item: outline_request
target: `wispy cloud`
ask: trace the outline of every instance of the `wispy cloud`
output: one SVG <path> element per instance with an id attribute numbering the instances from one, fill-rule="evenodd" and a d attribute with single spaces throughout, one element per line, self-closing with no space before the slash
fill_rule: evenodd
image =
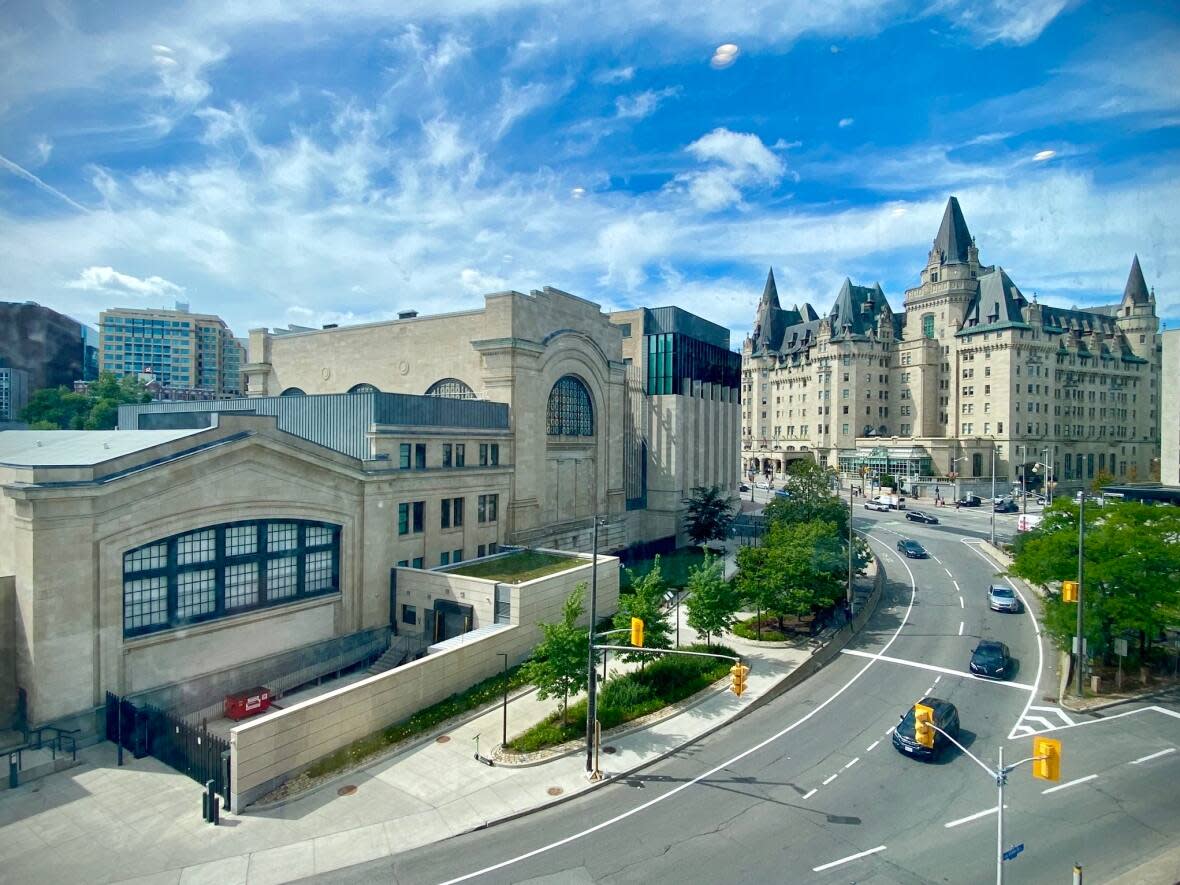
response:
<path id="1" fill-rule="evenodd" d="M 109 266 L 91 266 L 82 270 L 77 279 L 67 283 L 68 288 L 102 292 L 110 294 L 128 294 L 141 297 L 167 295 L 178 295 L 184 293 L 184 288 L 158 276 L 153 275 L 145 278 L 139 278 L 129 274 L 122 273 Z"/>
<path id="2" fill-rule="evenodd" d="M 850 117 L 844 117 L 839 120 L 837 124 L 839 128 L 846 128 L 852 126 L 855 122 L 854 118 Z"/>
<path id="3" fill-rule="evenodd" d="M 0 154 L 0 167 L 32 184 L 40 190 L 54 197 L 81 212 L 88 213 L 90 210 L 59 190 L 50 185 L 28 170 L 5 157 Z"/>

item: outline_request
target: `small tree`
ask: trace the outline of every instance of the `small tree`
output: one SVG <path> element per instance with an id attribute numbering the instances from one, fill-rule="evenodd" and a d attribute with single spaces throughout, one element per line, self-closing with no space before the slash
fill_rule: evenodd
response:
<path id="1" fill-rule="evenodd" d="M 728 495 L 720 484 L 708 487 L 700 486 L 693 489 L 691 495 L 685 502 L 689 506 L 685 518 L 685 530 L 694 544 L 703 545 L 714 538 L 724 538 L 727 534 L 735 516 L 737 505 L 733 498 Z"/>
<path id="2" fill-rule="evenodd" d="M 537 687 L 537 697 L 542 700 L 557 697 L 562 697 L 561 708 L 562 725 L 566 725 L 569 694 L 586 689 L 589 634 L 587 630 L 576 626 L 577 619 L 584 613 L 583 601 L 587 585 L 583 582 L 578 584 L 565 602 L 561 621 L 554 624 L 540 624 L 543 640 L 534 651 L 533 657 L 524 667 L 525 678 Z"/>
<path id="3" fill-rule="evenodd" d="M 795 524 L 776 523 L 772 526 L 762 548 L 746 548 L 739 552 L 739 586 L 758 607 L 777 617 L 780 627 L 784 627 L 783 618 L 788 615 L 800 616 L 833 604 L 846 593 L 847 550 L 844 539 L 836 532 L 833 524 L 818 520 Z M 861 558 L 854 549 L 856 560 Z"/>
<path id="4" fill-rule="evenodd" d="M 1106 487 L 1114 483 L 1115 479 L 1114 475 L 1106 470 L 1099 470 L 1092 481 L 1091 486 L 1091 490 L 1095 492 L 1100 492 Z"/>
<path id="5" fill-rule="evenodd" d="M 640 578 L 627 569 L 633 592 L 619 597 L 619 609 L 614 618 L 615 629 L 630 629 L 632 617 L 639 618 L 644 621 L 644 646 L 652 648 L 670 648 L 672 630 L 665 608 L 666 585 L 663 578 L 660 558 L 657 554 L 650 570 Z M 625 655 L 624 660 L 646 660 L 642 655 Z"/>
<path id="6" fill-rule="evenodd" d="M 724 577 L 724 560 L 706 553 L 704 561 L 690 570 L 687 585 L 688 595 L 685 601 L 688 625 L 699 633 L 704 633 L 707 644 L 713 634 L 720 634 L 730 628 L 740 604 L 739 596 L 735 589 Z"/>

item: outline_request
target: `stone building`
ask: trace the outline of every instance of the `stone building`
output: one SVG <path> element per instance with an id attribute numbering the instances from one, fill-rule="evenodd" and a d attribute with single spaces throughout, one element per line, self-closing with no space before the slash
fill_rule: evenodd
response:
<path id="1" fill-rule="evenodd" d="M 1122 297 L 1115 305 L 1068 310 L 1040 304 L 1024 295 L 1001 266 L 983 266 L 957 200 L 950 197 L 918 285 L 905 293 L 903 313 L 894 314 L 880 286 L 862 287 L 845 280 L 832 309 L 822 317 L 809 305 L 783 309 L 770 273 L 750 336 L 743 347 L 742 469 L 745 475 L 780 476 L 790 461 L 805 457 L 849 472 L 864 463 L 876 471 L 910 478 L 955 475 L 967 483 L 991 478 L 993 451 L 997 476 L 1037 487 L 1051 473 L 1063 488 L 1078 488 L 1105 470 L 1119 479 L 1147 479 L 1158 466 L 1160 413 L 1160 348 L 1154 294 L 1148 289 L 1136 256 Z"/>
<path id="2" fill-rule="evenodd" d="M 1163 396 L 1161 411 L 1161 472 L 1160 479 L 1164 485 L 1180 487 L 1180 395 Z M 1180 379 L 1180 330 L 1175 329 L 1164 332 L 1161 337 L 1163 343 L 1162 350 L 1161 377 L 1165 379 Z"/>

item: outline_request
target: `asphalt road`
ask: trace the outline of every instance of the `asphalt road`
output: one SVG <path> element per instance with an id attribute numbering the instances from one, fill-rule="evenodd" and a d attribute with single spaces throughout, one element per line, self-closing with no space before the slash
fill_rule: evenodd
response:
<path id="1" fill-rule="evenodd" d="M 1065 713 L 1048 700 L 1052 674 L 1032 616 L 988 612 L 984 594 L 997 569 L 959 525 L 925 526 L 907 522 L 900 513 L 862 513 L 856 524 L 868 531 L 888 573 L 887 592 L 876 615 L 843 655 L 796 689 L 640 774 L 536 815 L 316 879 L 325 882 L 767 882 L 989 882 L 995 879 L 996 828 L 994 780 L 959 751 L 931 765 L 903 757 L 890 746 L 889 731 L 903 712 L 924 693 L 943 697 L 959 707 L 966 748 L 992 765 L 1002 744 L 1008 763 L 1031 755 L 1031 732 L 1051 729 L 1063 742 L 1063 779 L 1055 784 L 1033 779 L 1027 765 L 1010 774 L 1005 800 L 1005 845 L 1024 844 L 1020 857 L 1005 865 L 1009 882 L 1067 881 L 1075 861 L 1083 864 L 1090 881 L 1102 881 L 1170 847 L 1180 835 L 1180 806 L 1172 786 L 1180 775 L 1180 716 L 1175 705 L 1127 705 L 1099 717 Z M 965 673 L 970 652 L 979 638 L 1000 638 L 1022 665 L 1010 684 L 977 679 Z M 894 548 L 899 537 L 916 538 L 933 554 L 928 560 L 902 560 Z"/>

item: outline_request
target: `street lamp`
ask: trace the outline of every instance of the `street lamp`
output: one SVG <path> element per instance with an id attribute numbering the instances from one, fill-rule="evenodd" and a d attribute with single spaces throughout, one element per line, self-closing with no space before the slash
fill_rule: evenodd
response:
<path id="1" fill-rule="evenodd" d="M 993 437 L 993 442 L 991 456 L 992 500 L 990 526 L 990 542 L 993 547 L 995 546 L 995 508 L 996 486 L 996 469 L 995 460 L 1000 448 L 995 442 Z"/>
<path id="2" fill-rule="evenodd" d="M 966 455 L 950 460 L 950 468 L 949 475 L 952 480 L 952 491 L 956 501 L 960 498 L 957 480 L 959 473 L 955 468 L 958 462 L 965 460 Z"/>
<path id="3" fill-rule="evenodd" d="M 592 565 L 591 585 L 590 622 L 588 634 L 588 660 L 587 669 L 588 683 L 587 728 L 587 743 L 586 770 L 589 774 L 594 771 L 594 742 L 596 714 L 596 691 L 597 675 L 593 637 L 596 628 L 597 618 L 596 608 L 598 543 L 599 527 L 606 525 L 606 520 L 595 514 L 593 520 Z"/>

